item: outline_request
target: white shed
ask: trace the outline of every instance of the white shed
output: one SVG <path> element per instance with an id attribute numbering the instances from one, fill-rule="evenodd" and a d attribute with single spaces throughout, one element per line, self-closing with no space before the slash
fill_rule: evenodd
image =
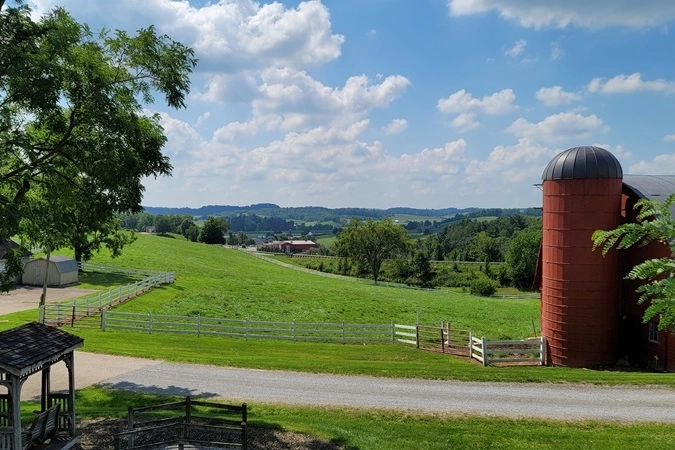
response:
<path id="1" fill-rule="evenodd" d="M 78 282 L 78 265 L 75 259 L 63 256 L 51 256 L 49 262 L 48 281 L 47 286 L 64 286 Z M 22 280 L 23 285 L 43 286 L 46 268 L 46 259 L 44 258 L 29 260 L 25 265 Z"/>

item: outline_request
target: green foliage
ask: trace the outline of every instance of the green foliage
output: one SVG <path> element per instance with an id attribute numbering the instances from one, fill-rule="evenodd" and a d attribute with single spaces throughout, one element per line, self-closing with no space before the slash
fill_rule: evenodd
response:
<path id="1" fill-rule="evenodd" d="M 32 240 L 55 247 L 64 244 L 62 238 L 72 239 L 73 247 L 82 247 L 81 254 L 95 251 L 107 241 L 89 237 L 107 233 L 115 212 L 139 211 L 144 188 L 141 182 L 145 177 L 169 174 L 172 166 L 161 150 L 166 141 L 158 115 L 147 116 L 140 102 L 152 102 L 155 93 L 163 95 L 168 105 L 177 108 L 184 107 L 189 88 L 189 76 L 196 63 L 192 50 L 164 36 L 158 36 L 152 27 L 138 31 L 134 37 L 120 31 L 95 35 L 86 25 L 78 24 L 64 9 L 56 8 L 38 21 L 33 20 L 28 6 L 15 7 L 5 7 L 0 12 L 0 166 L 0 216 L 4 218 L 0 234 L 11 235 L 19 230 L 19 216 L 23 219 L 24 231 Z M 111 248 L 121 248 L 125 242 L 117 239 Z"/>
<path id="2" fill-rule="evenodd" d="M 675 323 L 675 262 L 672 256 L 675 252 L 675 219 L 671 214 L 671 209 L 675 204 L 675 194 L 671 194 L 664 202 L 647 199 L 642 199 L 636 202 L 635 208 L 638 212 L 636 223 L 625 223 L 612 230 L 596 230 L 592 235 L 593 249 L 601 248 L 604 256 L 611 248 L 626 249 L 636 244 L 643 246 L 655 241 L 669 247 L 671 257 L 648 260 L 633 267 L 626 277 L 632 280 L 640 280 L 646 282 L 636 289 L 640 294 L 639 303 L 649 302 L 642 319 L 646 322 L 657 317 L 659 322 L 659 330 L 670 329 Z"/>
<path id="3" fill-rule="evenodd" d="M 208 244 L 225 244 L 225 233 L 228 229 L 228 224 L 224 219 L 217 217 L 209 217 L 204 224 L 200 232 L 199 241 Z"/>
<path id="4" fill-rule="evenodd" d="M 472 295 L 476 295 L 486 297 L 492 296 L 496 293 L 497 289 L 495 282 L 485 277 L 480 277 L 471 282 L 469 287 L 469 291 Z"/>
<path id="5" fill-rule="evenodd" d="M 508 250 L 506 256 L 506 270 L 513 286 L 525 290 L 532 289 L 542 237 L 542 230 L 540 226 L 531 226 L 519 232 L 510 240 Z"/>
<path id="6" fill-rule="evenodd" d="M 390 218 L 377 222 L 371 219 L 363 222 L 355 218 L 349 222 L 338 236 L 334 245 L 338 255 L 348 258 L 363 268 L 367 267 L 373 280 L 377 283 L 381 267 L 384 260 L 405 255 L 409 249 L 407 233 L 404 228 L 395 224 Z"/>
<path id="7" fill-rule="evenodd" d="M 23 273 L 23 269 L 20 258 L 20 252 L 14 249 L 9 248 L 5 245 L 1 244 L 5 247 L 5 253 L 4 257 L 5 261 L 2 267 L 0 267 L 0 294 L 7 292 L 13 289 L 15 285 L 14 281 L 17 276 Z"/>

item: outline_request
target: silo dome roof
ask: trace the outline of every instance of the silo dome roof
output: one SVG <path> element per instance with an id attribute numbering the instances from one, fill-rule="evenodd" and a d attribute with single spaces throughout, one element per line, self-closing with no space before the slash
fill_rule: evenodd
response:
<path id="1" fill-rule="evenodd" d="M 622 178 L 623 174 L 621 166 L 619 162 L 613 154 L 603 148 L 592 146 L 584 146 L 567 149 L 556 156 L 550 161 L 543 173 L 542 180 L 578 179 L 613 178 Z"/>

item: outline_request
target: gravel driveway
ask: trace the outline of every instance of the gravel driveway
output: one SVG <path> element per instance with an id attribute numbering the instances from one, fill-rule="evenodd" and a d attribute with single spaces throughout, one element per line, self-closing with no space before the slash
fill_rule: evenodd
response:
<path id="1" fill-rule="evenodd" d="M 232 368 L 174 363 L 80 352 L 75 352 L 77 389 L 97 383 L 107 387 L 140 392 L 198 396 L 251 403 L 258 402 L 306 405 L 363 407 L 444 413 L 492 416 L 546 418 L 566 420 L 585 420 L 675 422 L 675 390 L 662 387 L 646 387 L 624 386 L 612 387 L 572 384 L 513 383 L 484 383 L 345 376 Z M 23 398 L 39 393 L 39 377 L 34 376 L 29 379 L 23 389 Z M 56 390 L 64 387 L 65 367 L 59 373 L 61 364 L 54 367 L 52 384 Z"/>

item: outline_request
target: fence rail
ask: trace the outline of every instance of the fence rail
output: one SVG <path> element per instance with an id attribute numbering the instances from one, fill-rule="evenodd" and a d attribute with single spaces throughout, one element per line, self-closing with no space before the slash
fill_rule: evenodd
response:
<path id="1" fill-rule="evenodd" d="M 305 322 L 276 322 L 215 318 L 198 316 L 173 316 L 152 314 L 126 313 L 102 310 L 101 327 L 103 331 L 115 329 L 155 333 L 165 333 L 188 334 L 200 336 L 213 336 L 234 337 L 248 339 L 271 339 L 297 341 L 352 342 L 396 342 L 396 330 L 402 325 L 390 324 L 309 323 Z"/>
<path id="2" fill-rule="evenodd" d="M 68 323 L 72 324 L 77 319 L 97 314 L 106 309 L 116 305 L 158 286 L 175 282 L 175 272 L 153 272 L 122 268 L 89 263 L 82 263 L 80 268 L 84 271 L 110 273 L 142 278 L 137 282 L 113 288 L 107 291 L 75 299 L 44 305 L 40 310 L 40 322 L 59 326 Z"/>
<path id="3" fill-rule="evenodd" d="M 517 340 L 488 341 L 484 338 L 480 339 L 473 336 L 470 337 L 470 358 L 478 360 L 485 366 L 492 364 L 500 364 L 529 363 L 543 365 L 545 364 L 545 339 L 543 336 L 535 339 Z"/>

